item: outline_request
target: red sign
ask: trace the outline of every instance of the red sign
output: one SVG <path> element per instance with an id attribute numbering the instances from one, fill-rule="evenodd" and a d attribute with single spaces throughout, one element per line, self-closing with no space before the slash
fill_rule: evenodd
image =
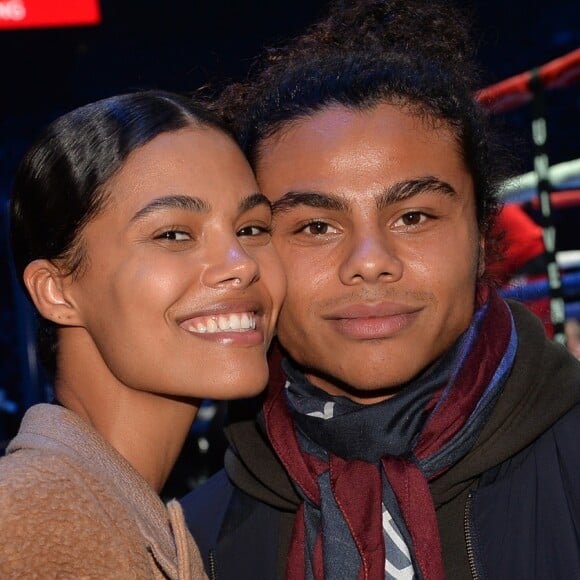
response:
<path id="1" fill-rule="evenodd" d="M 101 19 L 99 4 L 99 0 L 0 0 L 0 29 L 48 28 L 53 27 L 95 25 L 100 23 Z"/>

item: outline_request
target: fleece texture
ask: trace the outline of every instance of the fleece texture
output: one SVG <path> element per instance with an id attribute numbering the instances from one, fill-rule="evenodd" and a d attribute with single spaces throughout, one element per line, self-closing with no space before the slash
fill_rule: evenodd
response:
<path id="1" fill-rule="evenodd" d="M 202 579 L 206 578 L 197 548 L 186 528 L 180 506 L 174 501 L 166 505 L 135 469 L 106 441 L 75 413 L 57 405 L 40 404 L 29 409 L 23 419 L 19 432 L 7 448 L 7 455 L 0 460 L 0 578 L 5 579 L 73 579 Z"/>

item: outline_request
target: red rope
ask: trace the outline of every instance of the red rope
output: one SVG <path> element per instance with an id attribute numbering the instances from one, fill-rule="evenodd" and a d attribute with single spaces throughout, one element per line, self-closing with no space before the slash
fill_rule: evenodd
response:
<path id="1" fill-rule="evenodd" d="M 505 112 L 531 101 L 532 95 L 529 84 L 532 75 L 531 71 L 526 71 L 479 91 L 476 96 L 484 107 L 495 113 Z M 543 85 L 547 89 L 567 87 L 580 80 L 580 48 L 550 62 L 539 68 L 539 75 Z"/>
<path id="2" fill-rule="evenodd" d="M 570 190 L 554 192 L 551 198 L 551 204 L 554 209 L 561 209 L 580 206 L 580 189 Z M 536 197 L 523 204 L 526 208 L 530 208 L 534 210 L 538 210 L 540 206 L 539 199 Z"/>

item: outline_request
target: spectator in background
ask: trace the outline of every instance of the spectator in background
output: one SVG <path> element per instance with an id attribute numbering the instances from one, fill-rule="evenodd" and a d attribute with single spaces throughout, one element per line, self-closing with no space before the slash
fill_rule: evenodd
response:
<path id="1" fill-rule="evenodd" d="M 493 233 L 500 241 L 501 252 L 495 261 L 488 264 L 488 272 L 501 286 L 520 285 L 547 278 L 544 256 L 545 249 L 543 240 L 542 229 L 529 215 L 526 211 L 516 204 L 505 204 L 497 216 Z M 547 296 L 531 300 L 526 300 L 525 305 L 541 319 L 544 324 L 548 336 L 553 337 L 553 328 L 550 317 L 550 300 Z M 575 319 L 570 319 L 565 322 L 566 343 L 569 350 L 576 358 L 580 358 L 580 323 Z"/>
<path id="2" fill-rule="evenodd" d="M 491 260 L 488 264 L 488 272 L 499 285 L 505 286 L 511 283 L 519 285 L 546 278 L 545 249 L 543 238 L 542 229 L 522 207 L 516 204 L 504 204 L 497 216 L 493 229 L 492 235 L 499 240 L 499 252 L 493 255 Z M 548 297 L 543 297 L 526 301 L 525 305 L 541 319 L 549 337 L 553 337 L 553 328 L 550 317 L 550 301 Z"/>
<path id="3" fill-rule="evenodd" d="M 545 250 L 542 233 L 542 229 L 518 204 L 505 204 L 501 209 L 496 218 L 492 234 L 500 239 L 500 254 L 495 261 L 488 264 L 488 272 L 502 285 L 508 283 L 511 278 L 520 274 L 529 275 L 545 274 L 545 265 L 542 259 Z"/>

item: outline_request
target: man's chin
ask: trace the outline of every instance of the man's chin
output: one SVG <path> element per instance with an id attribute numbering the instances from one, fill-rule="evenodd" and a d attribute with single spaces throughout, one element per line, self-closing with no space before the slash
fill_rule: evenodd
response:
<path id="1" fill-rule="evenodd" d="M 405 385 L 408 381 L 407 377 L 397 377 L 381 375 L 374 377 L 370 377 L 366 376 L 366 380 L 361 383 L 360 376 L 343 376 L 339 377 L 317 372 L 313 373 L 306 370 L 305 374 L 312 384 L 324 391 L 332 396 L 344 396 L 360 404 L 372 404 L 383 401 L 396 395 Z M 360 374 L 364 374 L 363 370 Z"/>

